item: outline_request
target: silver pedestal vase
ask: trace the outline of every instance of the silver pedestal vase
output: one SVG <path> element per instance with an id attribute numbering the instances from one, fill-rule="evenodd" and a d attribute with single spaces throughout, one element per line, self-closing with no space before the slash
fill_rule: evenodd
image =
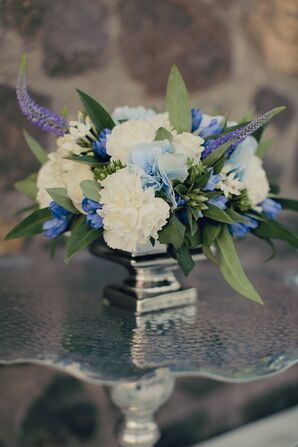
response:
<path id="1" fill-rule="evenodd" d="M 195 288 L 184 288 L 177 279 L 174 273 L 179 267 L 176 261 L 168 255 L 165 245 L 161 245 L 158 243 L 153 247 L 150 245 L 140 248 L 133 253 L 110 249 L 102 240 L 91 245 L 90 250 L 95 255 L 123 265 L 129 271 L 129 276 L 121 283 L 109 285 L 105 288 L 104 294 L 111 304 L 133 311 L 139 314 L 181 306 L 192 304 L 196 301 L 197 293 Z M 200 249 L 192 251 L 193 261 L 199 261 L 205 259 Z"/>

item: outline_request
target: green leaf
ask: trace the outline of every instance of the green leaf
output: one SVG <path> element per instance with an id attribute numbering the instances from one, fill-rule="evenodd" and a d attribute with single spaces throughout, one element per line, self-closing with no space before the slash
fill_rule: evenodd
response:
<path id="1" fill-rule="evenodd" d="M 269 139 L 271 140 L 261 141 L 263 142 L 259 143 L 256 153 L 256 154 L 259 158 L 263 159 L 265 155 L 268 150 L 272 145 L 273 143 L 273 139 Z"/>
<path id="2" fill-rule="evenodd" d="M 190 273 L 193 268 L 195 264 L 188 249 L 184 246 L 183 246 L 177 250 L 176 251 L 176 257 L 177 261 L 183 272 L 186 276 Z"/>
<path id="3" fill-rule="evenodd" d="M 95 166 L 100 166 L 105 165 L 108 163 L 103 163 L 99 161 L 99 160 L 92 156 L 86 155 L 80 156 L 82 155 L 77 156 L 76 155 L 72 156 L 64 157 L 65 159 L 73 161 L 90 165 Z"/>
<path id="4" fill-rule="evenodd" d="M 105 128 L 112 130 L 115 125 L 114 121 L 106 110 L 95 100 L 85 93 L 78 89 L 77 90 L 78 94 L 85 109 L 92 122 L 95 126 L 98 134 Z"/>
<path id="5" fill-rule="evenodd" d="M 191 249 L 199 247 L 201 244 L 201 231 L 198 229 L 194 234 L 190 234 L 192 233 L 188 230 L 186 230 L 185 235 L 186 240 L 188 245 Z"/>
<path id="6" fill-rule="evenodd" d="M 35 173 L 30 175 L 24 179 L 15 183 L 14 186 L 16 190 L 24 194 L 33 199 L 36 199 L 37 191 L 36 180 L 37 182 L 37 174 Z"/>
<path id="7" fill-rule="evenodd" d="M 292 246 L 298 250 L 298 236 L 293 233 L 286 227 L 279 223 L 274 221 L 269 222 L 261 222 L 257 228 L 252 232 L 256 235 L 265 239 L 272 239 L 283 240 L 287 242 Z"/>
<path id="8" fill-rule="evenodd" d="M 23 132 L 25 140 L 36 159 L 40 162 L 41 165 L 45 164 L 48 160 L 48 155 L 44 148 L 27 132 L 24 129 Z"/>
<path id="9" fill-rule="evenodd" d="M 203 245 L 210 247 L 214 242 L 217 238 L 221 231 L 222 227 L 223 226 L 219 223 L 213 222 L 207 222 L 202 226 L 203 236 Z"/>
<path id="10" fill-rule="evenodd" d="M 43 208 L 35 211 L 18 224 L 6 235 L 5 240 L 9 240 L 14 239 L 21 237 L 28 237 L 37 234 L 41 233 L 43 229 L 43 223 L 48 220 L 52 218 L 52 215 L 48 208 Z"/>
<path id="11" fill-rule="evenodd" d="M 222 170 L 226 161 L 227 157 L 225 153 L 213 166 L 213 173 L 215 174 L 219 174 Z"/>
<path id="12" fill-rule="evenodd" d="M 223 210 L 213 205 L 208 203 L 208 209 L 203 211 L 204 216 L 216 221 L 224 223 L 233 224 L 235 223 L 233 219 Z"/>
<path id="13" fill-rule="evenodd" d="M 232 143 L 230 141 L 225 143 L 220 146 L 214 151 L 206 157 L 203 161 L 204 164 L 209 167 L 213 166 L 217 161 L 221 159 L 221 158 L 225 153 Z"/>
<path id="14" fill-rule="evenodd" d="M 101 188 L 100 187 L 99 183 L 94 180 L 85 180 L 80 183 L 80 184 L 82 191 L 85 197 L 86 197 L 99 203 L 100 197 L 99 193 Z"/>
<path id="15" fill-rule="evenodd" d="M 34 211 L 38 209 L 39 207 L 40 206 L 36 203 L 33 204 L 25 207 L 24 207 L 19 210 L 15 213 L 15 216 L 18 216 L 24 213 L 26 213 L 30 211 Z"/>
<path id="16" fill-rule="evenodd" d="M 195 220 L 193 215 L 189 207 L 188 206 L 186 210 L 187 214 L 187 218 L 189 225 L 191 236 L 192 236 L 197 232 L 198 228 L 198 224 L 196 220 Z"/>
<path id="17" fill-rule="evenodd" d="M 176 188 L 174 188 L 177 193 L 182 197 L 186 194 L 188 193 L 188 189 L 184 184 L 180 183 L 179 184 L 174 187 Z"/>
<path id="18" fill-rule="evenodd" d="M 195 184 L 197 188 L 201 188 L 202 189 L 207 183 L 211 175 L 211 170 L 210 170 L 201 176 L 197 176 L 195 180 Z"/>
<path id="19" fill-rule="evenodd" d="M 276 201 L 281 204 L 284 209 L 295 211 L 298 211 L 298 201 L 293 199 L 281 197 L 277 195 L 273 194 L 268 195 L 271 197 Z"/>
<path id="20" fill-rule="evenodd" d="M 228 208 L 224 210 L 234 221 L 235 222 L 239 222 L 247 224 L 248 222 L 248 221 L 244 216 L 237 212 L 233 209 L 232 208 Z"/>
<path id="21" fill-rule="evenodd" d="M 218 261 L 214 254 L 213 253 L 210 248 L 210 246 L 206 245 L 203 242 L 202 247 L 202 249 L 203 253 L 206 257 L 208 260 L 217 265 L 218 265 Z"/>
<path id="22" fill-rule="evenodd" d="M 74 214 L 79 214 L 79 211 L 74 207 L 73 203 L 69 197 L 65 188 L 48 188 L 46 190 L 53 200 L 61 206 L 70 212 Z"/>
<path id="23" fill-rule="evenodd" d="M 171 215 L 166 225 L 159 232 L 158 240 L 162 244 L 172 244 L 178 250 L 183 244 L 185 232 L 185 227 L 178 219 L 173 213 Z"/>
<path id="24" fill-rule="evenodd" d="M 225 279 L 237 292 L 246 297 L 263 305 L 263 301 L 248 279 L 242 268 L 231 236 L 228 230 L 227 226 L 223 226 L 220 234 L 216 240 L 215 244 L 219 254 L 219 267 Z"/>
<path id="25" fill-rule="evenodd" d="M 173 139 L 173 135 L 168 130 L 163 127 L 161 127 L 156 131 L 155 141 L 158 141 L 167 140 L 171 142 Z"/>
<path id="26" fill-rule="evenodd" d="M 191 111 L 187 89 L 183 79 L 176 65 L 173 65 L 170 72 L 167 84 L 166 101 L 166 105 L 169 115 L 170 122 L 174 127 L 178 133 L 187 132 L 191 132 L 192 126 L 192 118 Z"/>
<path id="27" fill-rule="evenodd" d="M 67 243 L 65 257 L 65 263 L 68 264 L 70 258 L 77 254 L 87 246 L 100 237 L 102 233 L 102 230 L 97 231 L 92 229 L 86 222 L 86 216 L 82 216 L 78 218 L 76 223 L 71 229 L 71 235 Z"/>

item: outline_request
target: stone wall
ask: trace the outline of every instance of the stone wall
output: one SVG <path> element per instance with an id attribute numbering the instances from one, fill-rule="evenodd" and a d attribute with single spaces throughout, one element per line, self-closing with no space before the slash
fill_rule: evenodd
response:
<path id="1" fill-rule="evenodd" d="M 271 107 L 283 104 L 288 108 L 267 131 L 268 136 L 277 139 L 266 162 L 274 178 L 281 182 L 284 192 L 293 195 L 298 181 L 296 166 L 298 145 L 297 129 L 298 79 L 298 0 L 85 0 L 54 0 L 49 3 L 44 0 L 0 0 L 0 147 L 1 161 L 0 168 L 1 220 L 8 220 L 25 199 L 12 192 L 13 183 L 37 167 L 23 140 L 21 128 L 25 127 L 37 137 L 51 150 L 55 142 L 51 136 L 43 134 L 24 121 L 17 107 L 14 93 L 16 76 L 21 55 L 25 50 L 29 56 L 29 83 L 32 94 L 41 103 L 59 112 L 66 103 L 73 119 L 80 105 L 74 89 L 78 87 L 96 97 L 110 109 L 117 105 L 127 104 L 163 107 L 165 85 L 169 69 L 173 62 L 178 64 L 189 86 L 192 104 L 200 107 L 209 112 L 229 112 L 232 119 L 240 117 L 253 106 L 258 114 Z"/>

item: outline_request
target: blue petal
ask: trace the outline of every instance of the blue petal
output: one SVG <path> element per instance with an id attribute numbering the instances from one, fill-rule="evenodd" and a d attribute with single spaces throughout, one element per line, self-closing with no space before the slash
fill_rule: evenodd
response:
<path id="1" fill-rule="evenodd" d="M 257 228 L 258 224 L 257 220 L 256 220 L 245 215 L 243 216 L 247 219 L 247 224 L 238 222 L 238 223 L 230 225 L 228 225 L 229 230 L 232 235 L 236 237 L 242 237 L 253 229 Z"/>
<path id="2" fill-rule="evenodd" d="M 54 201 L 52 201 L 49 206 L 49 209 L 54 217 L 61 218 L 59 217 L 70 215 L 71 213 L 67 210 Z"/>
<path id="3" fill-rule="evenodd" d="M 191 112 L 192 116 L 192 132 L 193 132 L 199 128 L 202 120 L 203 114 L 201 110 L 197 108 L 192 108 Z"/>
<path id="4" fill-rule="evenodd" d="M 102 207 L 103 206 L 99 203 L 91 199 L 84 197 L 82 201 L 82 206 L 83 210 L 87 213 L 92 212 L 96 212 L 97 209 L 101 209 Z"/>
<path id="5" fill-rule="evenodd" d="M 262 210 L 263 212 L 268 218 L 273 220 L 276 219 L 277 215 L 278 215 L 282 208 L 281 204 L 269 198 L 266 198 L 261 204 Z"/>
<path id="6" fill-rule="evenodd" d="M 103 226 L 103 220 L 101 216 L 99 216 L 96 212 L 92 212 L 88 214 L 86 220 L 87 222 L 93 230 L 98 230 L 102 228 Z"/>
<path id="7" fill-rule="evenodd" d="M 54 238 L 58 236 L 62 233 L 66 231 L 69 225 L 70 219 L 66 216 L 59 218 L 55 217 L 43 223 L 43 232 L 46 237 L 50 238 Z"/>

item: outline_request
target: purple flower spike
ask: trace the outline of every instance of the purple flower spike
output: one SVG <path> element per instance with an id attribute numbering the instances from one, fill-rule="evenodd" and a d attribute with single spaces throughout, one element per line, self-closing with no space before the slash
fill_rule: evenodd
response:
<path id="1" fill-rule="evenodd" d="M 254 120 L 240 128 L 231 131 L 215 139 L 210 139 L 206 142 L 204 150 L 202 154 L 202 159 L 204 159 L 221 145 L 230 141 L 232 146 L 228 150 L 229 152 L 235 148 L 239 144 L 248 136 L 252 134 L 256 131 L 261 127 L 268 123 L 275 115 L 279 113 L 286 108 L 282 106 L 273 109 L 267 112 L 260 117 Z"/>
<path id="2" fill-rule="evenodd" d="M 27 89 L 26 82 L 26 78 L 27 58 L 24 53 L 21 63 L 18 77 L 16 90 L 18 103 L 23 113 L 29 121 L 30 121 L 36 126 L 45 131 L 54 133 L 58 136 L 63 136 L 69 127 L 67 121 L 59 115 L 52 112 L 46 108 L 38 105 L 30 96 Z"/>

